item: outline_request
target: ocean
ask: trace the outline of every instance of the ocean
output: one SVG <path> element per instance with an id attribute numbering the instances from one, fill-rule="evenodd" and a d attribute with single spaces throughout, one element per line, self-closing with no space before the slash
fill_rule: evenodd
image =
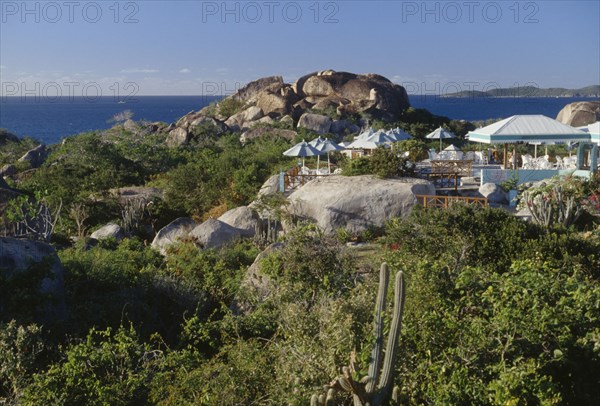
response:
<path id="1" fill-rule="evenodd" d="M 114 124 L 109 121 L 115 115 L 126 110 L 133 112 L 133 119 L 137 120 L 173 122 L 191 111 L 197 111 L 220 98 L 216 96 L 137 96 L 124 102 L 111 97 L 102 97 L 91 100 L 81 97 L 50 99 L 38 97 L 0 97 L 0 127 L 21 137 L 30 136 L 48 145 L 60 142 L 63 138 L 83 132 L 108 129 Z M 589 98 L 448 98 L 432 95 L 410 95 L 411 106 L 418 108 L 424 108 L 435 114 L 455 119 L 474 121 L 505 118 L 517 114 L 541 114 L 554 118 L 565 105 L 577 101 L 593 100 Z"/>

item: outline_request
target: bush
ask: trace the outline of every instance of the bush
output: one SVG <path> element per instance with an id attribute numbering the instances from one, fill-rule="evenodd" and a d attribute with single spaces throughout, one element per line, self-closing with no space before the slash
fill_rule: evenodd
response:
<path id="1" fill-rule="evenodd" d="M 171 277 L 180 279 L 197 291 L 206 293 L 213 304 L 230 303 L 236 293 L 245 270 L 254 260 L 258 254 L 258 250 L 249 241 L 242 241 L 236 244 L 218 249 L 210 249 L 200 250 L 191 242 L 179 244 L 169 247 L 166 262 L 166 266 L 162 272 Z"/>
<path id="2" fill-rule="evenodd" d="M 388 242 L 393 249 L 388 255 L 390 262 L 406 270 L 408 287 L 399 367 L 403 396 L 408 403 L 457 404 L 595 404 L 600 397 L 598 375 L 600 368 L 600 285 L 598 281 L 598 241 L 582 239 L 572 233 L 547 233 L 499 210 L 454 207 L 446 211 L 417 211 L 407 220 L 393 220 L 388 227 Z"/>
<path id="3" fill-rule="evenodd" d="M 349 159 L 345 161 L 342 167 L 342 174 L 348 176 L 355 176 L 372 174 L 384 178 L 409 176 L 414 175 L 414 164 L 409 161 L 398 153 L 390 149 L 383 148 L 379 148 L 374 151 L 372 155 L 353 159 Z"/>
<path id="4" fill-rule="evenodd" d="M 102 242 L 99 246 L 89 249 L 78 247 L 60 251 L 59 255 L 65 269 L 65 285 L 69 307 L 69 319 L 68 328 L 71 333 L 79 336 L 86 333 L 92 327 L 118 327 L 124 319 L 131 321 L 146 337 L 158 331 L 168 342 L 175 340 L 185 311 L 194 313 L 202 299 L 202 295 L 190 289 L 187 281 L 164 277 L 159 270 L 163 267 L 162 255 L 146 246 L 139 239 L 129 239 L 119 243 Z"/>
<path id="5" fill-rule="evenodd" d="M 228 97 L 218 102 L 217 107 L 218 105 L 219 114 L 226 117 L 229 117 L 237 113 L 242 111 L 246 106 L 244 101 L 233 97 Z"/>
<path id="6" fill-rule="evenodd" d="M 39 366 L 39 357 L 44 348 L 44 344 L 41 335 L 41 328 L 35 324 L 27 325 L 18 325 L 16 321 L 12 320 L 7 324 L 0 323 L 0 404 L 19 404 L 23 390 L 31 383 L 33 374 Z"/>
<path id="7" fill-rule="evenodd" d="M 352 259 L 349 254 L 341 250 L 340 244 L 332 237 L 325 236 L 315 225 L 305 225 L 298 227 L 286 235 L 284 248 L 269 255 L 261 264 L 261 271 L 271 277 L 278 286 L 279 291 L 284 299 L 294 297 L 293 301 L 309 308 L 316 302 L 318 297 L 323 295 L 333 297 L 341 295 L 354 285 L 354 271 L 352 267 Z"/>
<path id="8" fill-rule="evenodd" d="M 132 327 L 128 329 L 121 327 L 114 332 L 110 328 L 101 331 L 91 330 L 83 343 L 70 345 L 65 352 L 64 361 L 54 364 L 46 371 L 34 376 L 34 383 L 28 388 L 23 397 L 23 404 L 61 404 L 110 405 L 147 404 L 148 385 L 152 375 L 153 365 L 161 359 L 162 353 L 150 347 L 150 345 L 141 343 Z"/>

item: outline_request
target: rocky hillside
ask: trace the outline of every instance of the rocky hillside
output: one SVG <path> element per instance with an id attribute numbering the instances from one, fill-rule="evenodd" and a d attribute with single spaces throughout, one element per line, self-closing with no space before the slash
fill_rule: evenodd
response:
<path id="1" fill-rule="evenodd" d="M 562 123 L 577 127 L 593 123 L 600 120 L 600 101 L 589 101 L 584 102 L 578 102 L 567 104 L 558 114 L 556 119 Z"/>
<path id="2" fill-rule="evenodd" d="M 249 83 L 234 94 L 224 99 L 215 106 L 209 106 L 198 112 L 189 113 L 168 128 L 169 134 L 168 142 L 173 145 L 180 145 L 189 141 L 193 127 L 208 123 L 222 130 L 238 131 L 246 134 L 243 138 L 251 138 L 258 135 L 249 131 L 261 124 L 282 123 L 281 136 L 291 138 L 295 134 L 289 130 L 296 127 L 309 129 L 319 133 L 331 133 L 344 134 L 358 131 L 355 121 L 363 117 L 374 118 L 392 122 L 398 119 L 404 110 L 410 106 L 407 94 L 404 88 L 379 75 L 373 74 L 360 75 L 351 73 L 328 70 L 309 74 L 300 78 L 293 84 L 285 83 L 280 75 L 262 78 Z"/>

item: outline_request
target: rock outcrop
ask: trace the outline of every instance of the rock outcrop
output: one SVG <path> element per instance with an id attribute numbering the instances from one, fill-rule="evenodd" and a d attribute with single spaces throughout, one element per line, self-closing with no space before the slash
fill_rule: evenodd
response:
<path id="1" fill-rule="evenodd" d="M 410 106 L 407 94 L 404 88 L 379 75 L 369 74 L 363 75 L 327 70 L 310 74 L 300 78 L 293 84 L 285 83 L 281 76 L 266 77 L 251 82 L 215 106 L 209 106 L 198 112 L 191 112 L 184 116 L 171 126 L 160 131 L 168 132 L 167 144 L 174 147 L 188 143 L 194 126 L 209 123 L 220 133 L 227 130 L 245 132 L 245 141 L 265 133 L 262 132 L 251 133 L 257 124 L 271 124 L 277 122 L 309 129 L 322 134 L 331 132 L 342 135 L 359 131 L 358 127 L 343 120 L 358 114 L 367 114 L 371 117 L 388 121 L 397 121 L 405 109 Z M 220 110 L 219 106 L 231 99 L 239 105 L 239 110 L 225 114 Z M 277 135 L 288 137 L 290 133 L 278 133 Z M 327 115 L 318 114 L 320 110 Z"/>
<path id="2" fill-rule="evenodd" d="M 169 132 L 168 136 L 165 143 L 169 146 L 174 147 L 187 144 L 190 139 L 190 135 L 187 129 L 183 127 L 177 127 Z"/>
<path id="3" fill-rule="evenodd" d="M 51 245 L 42 242 L 4 237 L 0 237 L 0 272 L 3 278 L 9 281 L 20 273 L 27 272 L 33 266 L 41 265 L 50 267 L 47 276 L 40 277 L 38 288 L 41 295 L 48 296 L 48 300 L 41 307 L 36 310 L 40 320 L 53 320 L 66 318 L 65 298 L 63 280 L 63 269 L 55 250 Z M 0 296 L 0 314 L 3 314 L 4 303 L 5 298 Z"/>
<path id="4" fill-rule="evenodd" d="M 16 143 L 20 142 L 20 139 L 15 135 L 9 132 L 2 128 L 0 128 L 0 145 L 3 145 L 8 142 L 12 142 Z"/>
<path id="5" fill-rule="evenodd" d="M 17 160 L 20 162 L 27 162 L 33 168 L 39 168 L 43 163 L 46 159 L 48 155 L 48 152 L 45 145 L 41 144 L 36 147 L 26 152 L 22 157 Z"/>
<path id="6" fill-rule="evenodd" d="M 482 196 L 487 198 L 490 204 L 504 204 L 508 203 L 507 196 L 506 192 L 498 185 L 494 183 L 486 183 L 479 187 L 479 192 Z"/>
<path id="7" fill-rule="evenodd" d="M 187 237 L 192 230 L 198 225 L 193 219 L 186 217 L 182 217 L 173 221 L 161 229 L 156 235 L 151 245 L 155 249 L 159 250 L 164 256 L 169 246 L 178 242 Z"/>
<path id="8" fill-rule="evenodd" d="M 587 101 L 583 102 L 576 102 L 568 104 L 559 112 L 556 119 L 562 123 L 577 127 L 588 125 L 600 120 L 600 101 Z"/>
<path id="9" fill-rule="evenodd" d="M 235 208 L 228 211 L 219 217 L 218 220 L 235 228 L 241 236 L 248 237 L 252 237 L 256 234 L 256 229 L 259 218 L 256 212 L 247 206 L 242 206 Z"/>
<path id="10" fill-rule="evenodd" d="M 321 115 L 309 113 L 304 113 L 300 118 L 298 123 L 298 127 L 308 129 L 313 131 L 319 134 L 324 134 L 330 131 L 332 121 L 329 117 Z"/>
<path id="11" fill-rule="evenodd" d="M 224 245 L 237 239 L 241 236 L 240 232 L 235 228 L 223 222 L 216 219 L 210 219 L 195 227 L 189 234 L 201 247 L 206 249 L 213 248 L 218 248 L 224 246 Z"/>
<path id="12" fill-rule="evenodd" d="M 419 194 L 430 195 L 435 195 L 435 188 L 431 183 L 423 180 L 410 178 L 392 179 L 382 179 L 372 176 L 329 176 L 311 181 L 293 193 L 289 197 L 290 204 L 289 211 L 298 218 L 314 221 L 327 233 L 331 233 L 340 228 L 345 228 L 353 233 L 359 233 L 373 226 L 382 227 L 387 220 L 393 217 L 407 215 L 416 202 L 415 195 Z"/>
<path id="13" fill-rule="evenodd" d="M 123 239 L 124 235 L 122 228 L 118 224 L 110 223 L 103 226 L 97 230 L 92 233 L 90 237 L 96 240 L 102 240 L 110 238 L 114 238 L 118 240 Z"/>

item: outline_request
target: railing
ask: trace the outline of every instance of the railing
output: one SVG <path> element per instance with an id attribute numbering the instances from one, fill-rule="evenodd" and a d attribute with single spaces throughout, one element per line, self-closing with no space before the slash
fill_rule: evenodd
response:
<path id="1" fill-rule="evenodd" d="M 284 184 L 284 190 L 288 191 L 289 190 L 302 186 L 310 181 L 315 179 L 319 177 L 328 176 L 321 174 L 304 174 L 300 173 L 299 167 L 295 167 L 283 174 Z"/>
<path id="2" fill-rule="evenodd" d="M 464 176 L 473 176 L 473 160 L 430 160 L 431 166 L 430 170 L 423 171 L 421 175 L 432 181 L 437 188 L 452 188 L 456 191 L 460 182 L 460 178 Z"/>
<path id="3" fill-rule="evenodd" d="M 460 203 L 477 205 L 483 207 L 488 206 L 488 198 L 473 197 L 451 196 L 423 195 L 416 195 L 417 202 L 424 207 L 429 207 L 448 208 L 450 204 L 456 203 Z"/>
<path id="4" fill-rule="evenodd" d="M 473 160 L 431 160 L 431 174 L 455 174 L 459 176 L 472 176 L 473 172 Z"/>
<path id="5" fill-rule="evenodd" d="M 310 181 L 315 179 L 318 177 L 327 176 L 325 175 L 318 175 L 314 174 L 310 175 L 301 174 L 293 175 L 286 173 L 284 176 L 284 190 L 289 190 L 298 187 L 302 186 Z"/>
<path id="6" fill-rule="evenodd" d="M 427 179 L 433 182 L 434 186 L 439 189 L 444 188 L 454 188 L 455 191 L 457 191 L 459 182 L 459 175 L 454 173 L 427 173 Z"/>

